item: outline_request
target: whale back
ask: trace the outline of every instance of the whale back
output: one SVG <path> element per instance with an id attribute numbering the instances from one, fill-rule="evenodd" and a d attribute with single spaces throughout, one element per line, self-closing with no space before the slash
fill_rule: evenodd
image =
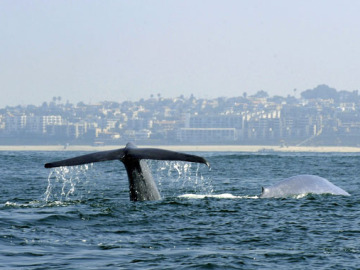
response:
<path id="1" fill-rule="evenodd" d="M 276 197 L 274 198 L 293 196 L 307 194 L 326 194 L 339 195 L 350 196 L 349 193 L 333 184 L 326 179 L 318 176 L 312 175 L 298 175 L 283 180 L 276 184 L 266 188 L 262 188 L 262 194 L 259 196 L 262 198 L 269 198 Z"/>

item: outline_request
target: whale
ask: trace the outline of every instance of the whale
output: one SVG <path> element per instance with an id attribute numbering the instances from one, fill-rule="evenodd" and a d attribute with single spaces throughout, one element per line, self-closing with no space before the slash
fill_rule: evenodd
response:
<path id="1" fill-rule="evenodd" d="M 328 194 L 337 195 L 350 196 L 350 194 L 344 190 L 328 181 L 328 180 L 319 176 L 313 175 L 297 175 L 285 179 L 271 186 L 267 187 L 262 187 L 262 192 L 259 198 L 278 198 L 310 194 Z"/>
<path id="2" fill-rule="evenodd" d="M 46 163 L 44 168 L 50 168 L 66 166 L 74 166 L 98 162 L 114 160 L 118 160 L 122 162 L 126 168 L 129 184 L 129 193 L 131 201 L 147 201 L 160 200 L 161 196 L 147 164 L 145 160 L 161 160 L 182 161 L 200 163 L 210 166 L 209 162 L 205 158 L 195 155 L 160 149 L 156 148 L 138 148 L 134 143 L 128 142 L 124 148 L 106 151 L 101 151 L 54 162 Z"/>

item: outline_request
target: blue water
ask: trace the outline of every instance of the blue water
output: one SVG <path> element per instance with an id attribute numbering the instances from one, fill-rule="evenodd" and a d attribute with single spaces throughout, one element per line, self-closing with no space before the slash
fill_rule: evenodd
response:
<path id="1" fill-rule="evenodd" d="M 43 169 L 43 163 L 83 154 L 78 152 L 0 152 L 1 175 L 0 216 L 0 268 L 11 269 L 236 269 L 360 269 L 360 154 L 335 154 L 274 153 L 268 154 L 231 153 L 197 153 L 206 157 L 212 165 L 210 170 L 204 165 L 191 164 L 180 162 L 150 162 L 150 166 L 160 189 L 163 200 L 150 202 L 129 202 L 127 175 L 121 162 L 113 161 L 66 169 Z M 276 199 L 258 199 L 262 186 L 269 186 L 287 177 L 303 173 L 319 175 L 349 192 L 352 196 L 310 195 Z"/>

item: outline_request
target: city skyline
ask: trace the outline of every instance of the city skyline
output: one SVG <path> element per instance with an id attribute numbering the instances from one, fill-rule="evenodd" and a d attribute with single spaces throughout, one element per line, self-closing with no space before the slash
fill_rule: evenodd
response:
<path id="1" fill-rule="evenodd" d="M 45 104 L 43 103 L 49 104 L 53 102 L 57 104 L 68 104 L 75 105 L 79 104 L 90 105 L 95 105 L 109 102 L 120 103 L 128 102 L 132 102 L 136 103 L 142 100 L 154 99 L 168 99 L 187 98 L 191 98 L 209 100 L 217 99 L 222 98 L 229 99 L 241 97 L 253 97 L 265 95 L 267 99 L 268 98 L 273 98 L 277 97 L 284 98 L 291 97 L 297 99 L 302 99 L 302 95 L 307 92 L 315 91 L 320 89 L 321 92 L 336 93 L 340 92 L 357 93 L 358 94 L 359 90 L 357 89 L 350 90 L 346 89 L 342 89 L 340 90 L 327 85 L 328 84 L 320 84 L 312 88 L 307 89 L 303 91 L 299 91 L 297 88 L 293 88 L 293 91 L 285 95 L 272 95 L 265 90 L 259 90 L 253 93 L 242 92 L 238 95 L 228 96 L 216 96 L 209 98 L 199 97 L 193 94 L 192 93 L 188 95 L 180 94 L 176 96 L 164 96 L 160 93 L 150 93 L 146 96 L 133 100 L 100 100 L 96 102 L 88 102 L 85 100 L 80 100 L 77 102 L 72 102 L 60 95 L 51 97 L 49 100 L 41 100 L 36 104 L 28 103 L 11 105 L 5 105 L 4 107 L 0 107 L 0 110 L 8 108 L 32 106 L 39 107 Z"/>
<path id="2" fill-rule="evenodd" d="M 67 102 L 63 103 L 59 97 L 54 97 L 51 102 L 45 102 L 39 107 L 33 105 L 10 107 L 0 110 L 0 132 L 1 144 L 54 144 L 58 145 L 79 144 L 98 145 L 119 144 L 134 141 L 145 144 L 156 144 L 160 143 L 171 144 L 235 144 L 248 145 L 257 144 L 287 146 L 317 145 L 360 146 L 360 100 L 359 91 L 339 91 L 326 85 L 320 85 L 301 93 L 301 98 L 293 97 L 270 96 L 264 91 L 259 91 L 253 96 L 245 95 L 231 98 L 199 99 L 193 96 L 189 97 L 165 98 L 158 95 L 133 102 L 129 101 L 120 103 L 111 101 L 88 105 L 82 102 L 75 105 Z"/>
<path id="3" fill-rule="evenodd" d="M 0 3 L 1 66 L 0 79 L 1 98 L 0 107 L 28 104 L 36 105 L 57 95 L 74 104 L 80 101 L 95 103 L 106 100 L 121 102 L 128 100 L 136 100 L 160 93 L 163 97 L 188 96 L 192 94 L 199 98 L 207 98 L 239 96 L 246 92 L 249 96 L 260 90 L 265 90 L 271 95 L 292 95 L 295 88 L 300 92 L 322 83 L 326 83 L 337 89 L 356 90 L 360 84 L 360 78 L 357 73 L 360 54 L 360 35 L 358 11 L 360 2 L 353 0 L 342 3 L 322 0 L 294 2 L 280 0 L 274 1 L 124 1 L 11 1 L 5 0 Z"/>

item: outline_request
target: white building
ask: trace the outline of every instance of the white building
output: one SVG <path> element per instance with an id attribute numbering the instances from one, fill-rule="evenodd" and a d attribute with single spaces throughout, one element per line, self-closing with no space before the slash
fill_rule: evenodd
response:
<path id="1" fill-rule="evenodd" d="M 237 130 L 234 128 L 182 128 L 178 130 L 177 137 L 178 141 L 188 143 L 186 142 L 192 143 L 196 142 L 197 143 L 214 143 L 233 142 L 237 140 Z"/>
<path id="2" fill-rule="evenodd" d="M 26 133 L 37 134 L 46 134 L 49 129 L 49 127 L 54 126 L 60 126 L 63 124 L 62 117 L 59 115 L 50 115 L 46 116 L 29 116 L 27 120 L 26 129 Z"/>
<path id="3" fill-rule="evenodd" d="M 7 115 L 5 119 L 5 132 L 11 134 L 16 134 L 21 132 L 25 129 L 27 121 L 27 117 L 24 113 L 23 115 Z"/>

